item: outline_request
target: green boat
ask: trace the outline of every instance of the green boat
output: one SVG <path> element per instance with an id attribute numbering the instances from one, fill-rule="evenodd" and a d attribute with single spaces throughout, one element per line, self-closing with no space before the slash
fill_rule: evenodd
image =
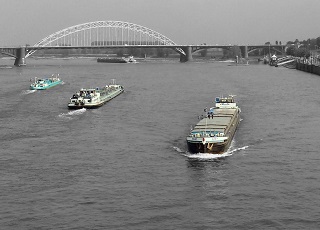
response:
<path id="1" fill-rule="evenodd" d="M 43 90 L 48 89 L 52 87 L 62 83 L 62 81 L 59 77 L 59 74 L 54 74 L 49 78 L 35 78 L 34 82 L 30 85 L 30 89 L 33 90 Z"/>

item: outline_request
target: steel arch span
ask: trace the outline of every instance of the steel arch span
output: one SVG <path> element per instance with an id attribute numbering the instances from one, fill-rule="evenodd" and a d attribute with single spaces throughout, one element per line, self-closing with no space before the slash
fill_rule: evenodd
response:
<path id="1" fill-rule="evenodd" d="M 73 26 L 67 28 L 54 33 L 44 38 L 34 45 L 34 47 L 57 46 L 89 47 L 94 46 L 106 46 L 129 45 L 165 45 L 178 45 L 170 39 L 160 33 L 143 26 L 127 22 L 117 21 L 97 21 L 93 22 L 90 22 Z M 26 54 L 26 58 L 37 51 L 35 50 L 31 50 Z M 180 48 L 176 48 L 176 51 L 184 55 L 186 53 Z"/>

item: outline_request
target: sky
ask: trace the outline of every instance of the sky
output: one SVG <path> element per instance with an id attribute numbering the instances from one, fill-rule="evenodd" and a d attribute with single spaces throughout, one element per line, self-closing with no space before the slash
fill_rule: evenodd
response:
<path id="1" fill-rule="evenodd" d="M 84 23 L 98 21 L 124 21 L 147 27 L 164 35 L 180 45 L 213 44 L 231 44 L 236 45 L 274 43 L 281 40 L 283 44 L 289 41 L 320 37 L 320 0 L 0 0 L 0 46 L 14 46 L 28 44 L 32 45 L 51 34 L 68 27 Z"/>

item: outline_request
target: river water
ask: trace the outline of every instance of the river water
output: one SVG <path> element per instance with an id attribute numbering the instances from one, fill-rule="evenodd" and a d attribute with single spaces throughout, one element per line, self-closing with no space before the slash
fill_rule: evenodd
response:
<path id="1" fill-rule="evenodd" d="M 320 82 L 319 76 L 281 67 L 276 68 L 261 64 L 252 64 L 248 66 L 229 66 L 225 63 L 162 61 L 141 62 L 137 64 L 114 64 L 98 63 L 93 59 L 73 59 L 69 60 L 53 59 L 27 59 L 27 66 L 19 68 L 0 69 L 0 120 L 0 174 L 0 223 L 1 229 L 203 229 L 318 229 L 320 225 L 320 153 L 320 100 L 319 96 Z M 215 96 L 234 94 L 242 111 L 242 120 L 229 151 L 220 158 L 201 155 L 196 158 L 189 158 L 185 139 L 192 125 L 196 123 L 204 108 L 212 106 Z M 69 111 L 66 106 L 71 95 L 82 87 L 100 87 L 110 83 L 112 78 L 124 86 L 125 92 L 99 109 Z M 31 78 L 48 76 L 57 72 L 65 83 L 45 91 L 28 91 Z"/>

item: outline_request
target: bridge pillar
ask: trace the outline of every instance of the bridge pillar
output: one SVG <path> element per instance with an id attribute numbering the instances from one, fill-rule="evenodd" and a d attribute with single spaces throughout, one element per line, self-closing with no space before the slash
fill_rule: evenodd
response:
<path id="1" fill-rule="evenodd" d="M 248 59 L 248 46 L 241 46 L 241 50 L 242 56 L 246 59 Z"/>
<path id="2" fill-rule="evenodd" d="M 192 55 L 192 47 L 190 46 L 185 46 L 187 47 L 182 47 L 180 48 L 184 51 L 186 55 L 180 54 L 180 62 L 184 62 L 191 61 L 193 60 Z"/>
<path id="3" fill-rule="evenodd" d="M 21 47 L 22 48 L 17 48 L 16 51 L 16 58 L 14 64 L 15 66 L 19 66 L 26 65 L 25 60 L 25 48 Z"/>

